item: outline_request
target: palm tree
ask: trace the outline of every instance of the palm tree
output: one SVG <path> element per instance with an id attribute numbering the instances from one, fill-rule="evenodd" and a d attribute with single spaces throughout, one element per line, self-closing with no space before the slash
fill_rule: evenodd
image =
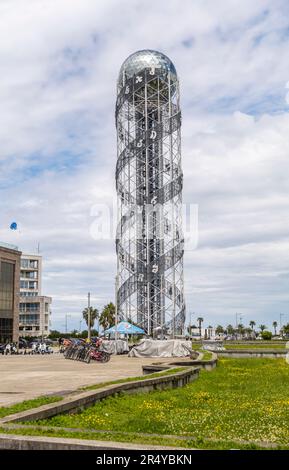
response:
<path id="1" fill-rule="evenodd" d="M 115 305 L 111 302 L 105 306 L 104 307 L 100 316 L 99 323 L 104 329 L 105 330 L 109 328 L 114 325 L 115 321 Z"/>
<path id="2" fill-rule="evenodd" d="M 274 329 L 274 331 L 275 337 L 277 335 L 276 330 L 278 325 L 277 321 L 273 321 L 272 325 Z"/>
<path id="3" fill-rule="evenodd" d="M 224 333 L 224 327 L 223 329 L 222 325 L 217 325 L 216 329 L 215 330 L 216 334 L 220 334 Z"/>
<path id="4" fill-rule="evenodd" d="M 254 332 L 254 328 L 256 324 L 255 321 L 251 320 L 249 324 L 252 329 L 253 333 Z"/>
<path id="5" fill-rule="evenodd" d="M 201 330 L 202 322 L 205 320 L 201 317 L 197 318 L 197 319 L 199 331 L 199 335 L 201 339 Z"/>
<path id="6" fill-rule="evenodd" d="M 227 331 L 228 335 L 232 335 L 234 332 L 234 328 L 230 323 L 227 327 Z"/>
<path id="7" fill-rule="evenodd" d="M 283 325 L 282 330 L 284 335 L 285 333 L 286 335 L 289 334 L 289 323 L 285 324 L 287 325 Z"/>
<path id="8" fill-rule="evenodd" d="M 266 325 L 262 324 L 259 326 L 260 331 L 262 332 L 267 328 Z"/>
<path id="9" fill-rule="evenodd" d="M 99 318 L 99 313 L 97 309 L 91 306 L 88 311 L 88 307 L 84 309 L 82 313 L 83 315 L 83 317 L 88 327 L 88 314 L 90 310 L 90 328 L 92 328 L 94 326 L 95 320 Z"/>

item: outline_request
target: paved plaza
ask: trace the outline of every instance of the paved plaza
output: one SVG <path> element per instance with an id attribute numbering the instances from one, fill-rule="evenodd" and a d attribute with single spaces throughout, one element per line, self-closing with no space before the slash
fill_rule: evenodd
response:
<path id="1" fill-rule="evenodd" d="M 6 406 L 11 404 L 43 395 L 64 393 L 73 391 L 80 387 L 118 379 L 143 375 L 142 372 L 142 365 L 149 364 L 156 362 L 171 362 L 172 358 L 130 358 L 126 356 L 112 356 L 110 362 L 104 364 L 97 362 L 92 362 L 88 364 L 82 362 L 67 360 L 60 354 L 56 353 L 52 355 L 0 356 L 0 406 Z"/>

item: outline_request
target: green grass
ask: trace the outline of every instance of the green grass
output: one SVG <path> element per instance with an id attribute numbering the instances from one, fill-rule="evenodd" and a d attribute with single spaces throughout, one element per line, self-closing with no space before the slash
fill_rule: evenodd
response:
<path id="1" fill-rule="evenodd" d="M 125 395 L 108 398 L 81 412 L 73 415 L 59 415 L 47 420 L 38 421 L 38 424 L 71 428 L 81 428 L 106 431 L 111 430 L 121 432 L 125 430 L 134 433 L 154 433 L 162 435 L 181 435 L 191 440 L 192 436 L 199 442 L 205 442 L 208 438 L 220 443 L 220 448 L 224 448 L 224 444 L 241 441 L 249 441 L 251 446 L 257 446 L 261 442 L 276 444 L 283 448 L 289 445 L 289 365 L 282 359 L 233 359 L 225 358 L 219 360 L 217 368 L 210 372 L 201 370 L 199 379 L 183 388 L 164 391 L 157 391 L 146 394 Z"/>
<path id="2" fill-rule="evenodd" d="M 6 407 L 0 407 L 0 418 L 2 418 L 11 414 L 13 414 L 31 409 L 44 405 L 56 402 L 62 400 L 62 397 L 58 396 L 45 396 L 34 399 L 28 400 Z"/>
<path id="3" fill-rule="evenodd" d="M 264 449 L 264 446 L 258 445 L 254 443 L 247 443 L 225 440 L 208 440 L 201 438 L 194 439 L 189 437 L 185 438 L 176 436 L 145 435 L 145 436 L 135 433 L 128 433 L 118 432 L 111 434 L 105 431 L 97 433 L 87 430 L 82 431 L 76 430 L 74 431 L 61 428 L 57 429 L 52 428 L 44 429 L 30 426 L 30 427 L 14 429 L 0 428 L 0 433 L 31 436 L 44 436 L 64 438 L 87 439 L 93 440 L 125 442 L 144 444 L 150 445 L 169 446 L 181 448 L 188 448 L 216 450 L 227 450 L 234 449 L 253 450 Z M 289 449 L 289 446 L 282 446 L 276 445 L 276 449 Z"/>
<path id="4" fill-rule="evenodd" d="M 257 341 L 256 343 L 252 344 L 243 344 L 245 343 L 240 344 L 236 344 L 224 343 L 224 347 L 229 350 L 234 349 L 285 349 L 285 343 L 262 343 L 262 341 Z"/>
<path id="5" fill-rule="evenodd" d="M 212 353 L 206 350 L 201 350 L 199 351 L 203 353 L 203 356 L 201 360 L 208 361 L 212 359 Z"/>
<path id="6" fill-rule="evenodd" d="M 143 376 L 131 377 L 123 379 L 116 380 L 114 381 L 104 382 L 80 388 L 79 390 L 85 390 L 85 391 L 98 389 L 106 386 L 125 383 L 135 381 L 139 381 L 157 377 L 169 375 L 178 373 L 183 371 L 186 370 L 186 367 L 180 367 L 176 368 L 173 368 L 159 372 L 154 373 L 145 375 Z"/>

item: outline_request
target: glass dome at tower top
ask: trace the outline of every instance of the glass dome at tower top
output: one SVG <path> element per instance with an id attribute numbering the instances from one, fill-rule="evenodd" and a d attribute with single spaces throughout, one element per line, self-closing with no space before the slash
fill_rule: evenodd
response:
<path id="1" fill-rule="evenodd" d="M 128 79 L 134 75 L 140 72 L 145 68 L 150 68 L 154 67 L 163 70 L 165 74 L 170 71 L 172 76 L 177 81 L 177 73 L 174 65 L 170 59 L 167 56 L 160 52 L 152 50 L 140 50 L 130 55 L 124 62 L 120 70 L 118 81 L 118 86 L 123 86 L 123 82 L 125 77 Z"/>

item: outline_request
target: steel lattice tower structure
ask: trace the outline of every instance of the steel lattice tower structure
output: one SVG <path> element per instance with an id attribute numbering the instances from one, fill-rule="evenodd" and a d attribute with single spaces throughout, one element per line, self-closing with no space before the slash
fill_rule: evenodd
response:
<path id="1" fill-rule="evenodd" d="M 183 262 L 184 242 L 182 232 L 182 195 L 183 177 L 181 165 L 181 115 L 179 99 L 179 85 L 176 70 L 170 59 L 160 52 L 149 50 L 143 50 L 135 53 L 128 57 L 121 68 L 117 85 L 116 120 L 118 156 L 116 168 L 116 185 L 118 197 L 118 222 L 116 238 L 116 247 L 118 264 L 117 299 L 119 318 L 134 321 L 149 334 L 153 334 L 157 331 L 168 332 L 173 336 L 183 332 L 185 317 L 185 306 L 183 288 Z"/>

